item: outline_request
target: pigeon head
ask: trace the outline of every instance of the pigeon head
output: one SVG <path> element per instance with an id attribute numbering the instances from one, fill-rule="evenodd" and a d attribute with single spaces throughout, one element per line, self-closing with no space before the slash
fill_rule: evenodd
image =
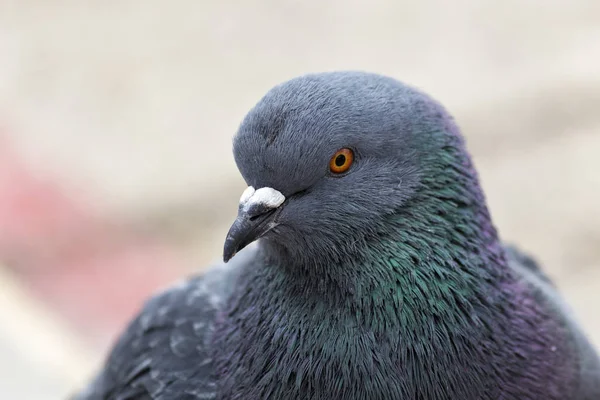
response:
<path id="1" fill-rule="evenodd" d="M 440 105 L 424 94 L 393 79 L 375 74 L 356 72 L 337 72 L 308 75 L 293 79 L 271 89 L 245 117 L 234 139 L 233 148 L 236 163 L 249 188 L 241 196 L 238 216 L 230 230 L 225 243 L 224 256 L 225 262 L 251 242 L 261 237 L 273 253 L 285 254 L 288 262 L 334 263 L 354 254 L 385 229 L 387 219 L 402 210 L 417 206 L 425 199 L 421 195 L 437 173 L 452 165 L 469 163 L 466 153 L 459 151 L 440 157 L 444 149 L 461 147 L 462 141 L 452 120 Z"/>

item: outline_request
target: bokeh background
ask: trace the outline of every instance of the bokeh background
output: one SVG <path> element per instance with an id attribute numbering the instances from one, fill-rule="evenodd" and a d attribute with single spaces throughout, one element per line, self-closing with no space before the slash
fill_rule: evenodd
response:
<path id="1" fill-rule="evenodd" d="M 307 1 L 159 0 L 82 1 L 0 0 L 0 399 L 63 399 L 88 379 L 121 328 L 150 293 L 219 259 L 227 227 L 236 214 L 238 198 L 244 186 L 231 156 L 231 138 L 246 111 L 274 84 L 306 72 L 358 68 L 387 74 L 422 88 L 447 105 L 462 127 L 478 167 L 494 218 L 503 238 L 534 254 L 557 282 L 596 344 L 600 342 L 600 4 L 597 0 L 413 1 Z"/>

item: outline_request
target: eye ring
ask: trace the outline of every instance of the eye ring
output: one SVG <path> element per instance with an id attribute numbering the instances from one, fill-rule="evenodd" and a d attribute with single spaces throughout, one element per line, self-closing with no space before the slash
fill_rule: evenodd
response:
<path id="1" fill-rule="evenodd" d="M 335 153 L 330 160 L 329 167 L 331 172 L 335 174 L 340 174 L 346 172 L 350 167 L 353 163 L 354 159 L 354 153 L 351 149 L 347 148 L 342 148 Z"/>

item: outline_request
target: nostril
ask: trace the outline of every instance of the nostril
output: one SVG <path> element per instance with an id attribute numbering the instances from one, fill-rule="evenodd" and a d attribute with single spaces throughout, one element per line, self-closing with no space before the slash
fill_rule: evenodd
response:
<path id="1" fill-rule="evenodd" d="M 266 209 L 258 209 L 252 210 L 247 214 L 249 215 L 248 220 L 251 222 L 264 218 L 273 213 L 277 209 L 268 208 Z"/>

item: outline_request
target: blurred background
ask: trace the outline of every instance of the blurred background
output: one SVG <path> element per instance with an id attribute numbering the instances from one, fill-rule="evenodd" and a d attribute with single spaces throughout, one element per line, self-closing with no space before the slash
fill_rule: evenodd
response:
<path id="1" fill-rule="evenodd" d="M 119 331 L 149 294 L 219 259 L 226 230 L 236 214 L 239 195 L 245 186 L 236 169 L 231 152 L 231 138 L 245 113 L 271 86 L 301 73 L 338 69 L 361 69 L 387 74 L 425 90 L 446 105 L 464 130 L 501 236 L 535 255 L 560 287 L 594 341 L 600 345 L 600 8 L 598 0 L 413 1 L 231 1 L 152 0 L 90 1 L 0 0 L 0 377 L 1 399 L 63 399 L 91 376 Z"/>

